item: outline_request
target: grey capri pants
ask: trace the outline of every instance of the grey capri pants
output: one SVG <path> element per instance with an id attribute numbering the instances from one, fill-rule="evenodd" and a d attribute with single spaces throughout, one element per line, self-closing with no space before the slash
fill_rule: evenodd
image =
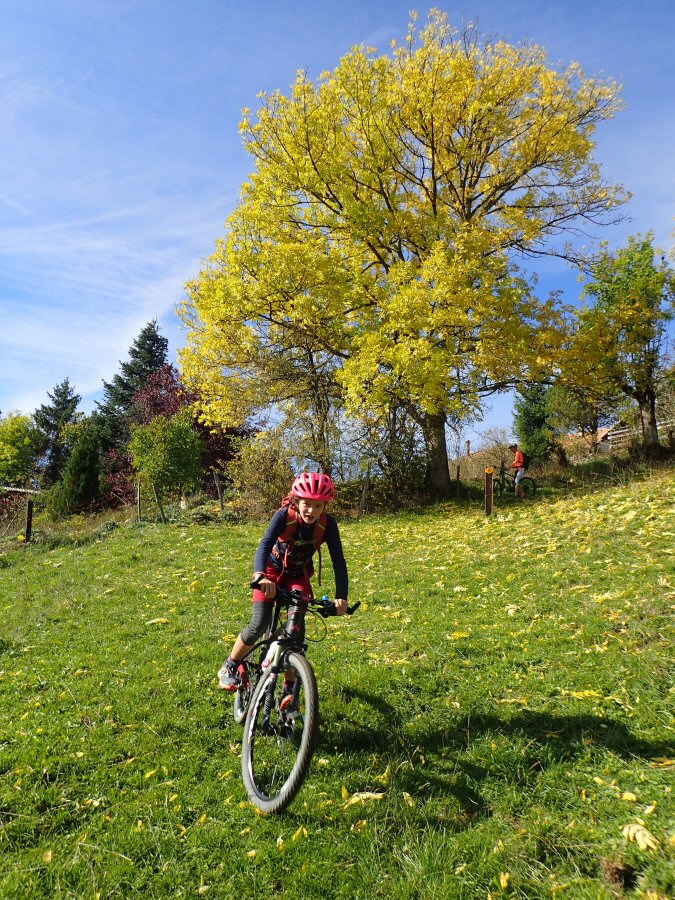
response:
<path id="1" fill-rule="evenodd" d="M 241 638 L 244 643 L 249 646 L 253 645 L 264 635 L 272 620 L 274 607 L 274 602 L 257 602 L 253 604 L 253 609 L 251 619 L 249 623 L 241 632 Z"/>

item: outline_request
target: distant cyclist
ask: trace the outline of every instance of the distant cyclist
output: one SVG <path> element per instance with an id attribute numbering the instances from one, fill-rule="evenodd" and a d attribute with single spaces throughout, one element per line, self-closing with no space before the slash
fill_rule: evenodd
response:
<path id="1" fill-rule="evenodd" d="M 517 443 L 509 445 L 509 449 L 514 451 L 514 459 L 511 468 L 515 470 L 515 495 L 516 499 L 523 499 L 524 495 L 522 487 L 520 483 L 527 469 L 527 461 L 526 454 L 519 448 Z"/>
<path id="2" fill-rule="evenodd" d="M 277 586 L 290 590 L 300 588 L 305 596 L 313 596 L 310 580 L 314 572 L 312 557 L 324 541 L 328 547 L 335 575 L 336 598 L 335 603 L 337 615 L 343 615 L 347 609 L 348 573 L 337 523 L 326 511 L 327 504 L 334 499 L 333 480 L 327 475 L 319 473 L 302 473 L 294 481 L 290 492 L 280 509 L 276 511 L 258 547 L 254 564 L 254 578 L 259 579 L 259 586 L 253 592 L 253 611 L 250 623 L 237 638 L 229 656 L 219 671 L 219 688 L 235 692 L 239 684 L 238 671 L 240 662 L 265 633 L 271 622 Z M 284 692 L 290 693 L 290 683 Z"/>

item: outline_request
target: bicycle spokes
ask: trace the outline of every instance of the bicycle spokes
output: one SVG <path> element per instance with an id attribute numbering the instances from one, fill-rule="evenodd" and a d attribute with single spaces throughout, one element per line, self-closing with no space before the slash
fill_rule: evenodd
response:
<path id="1" fill-rule="evenodd" d="M 270 676 L 251 713 L 253 718 L 250 734 L 252 762 L 256 785 L 262 794 L 269 797 L 275 796 L 291 775 L 302 743 L 304 694 L 301 681 L 297 676 L 290 702 L 283 692 L 284 676 L 280 674 L 275 678 Z"/>
<path id="2" fill-rule="evenodd" d="M 313 752 L 318 720 L 318 699 L 314 675 L 308 662 L 300 653 L 290 652 L 282 663 L 287 679 L 293 683 L 292 691 L 284 690 L 284 673 L 266 672 L 256 690 L 247 717 L 242 756 L 242 772 L 249 796 L 258 808 L 265 812 L 278 812 L 285 808 L 295 796 L 306 776 Z"/>

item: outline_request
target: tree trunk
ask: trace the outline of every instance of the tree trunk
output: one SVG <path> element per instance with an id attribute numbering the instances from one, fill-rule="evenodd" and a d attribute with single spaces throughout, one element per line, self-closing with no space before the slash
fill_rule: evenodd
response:
<path id="1" fill-rule="evenodd" d="M 369 489 L 371 474 L 371 467 L 369 465 L 364 477 L 360 502 L 359 506 L 358 517 L 362 517 L 365 513 L 367 497 Z"/>
<path id="2" fill-rule="evenodd" d="M 224 501 L 222 487 L 218 472 L 214 471 L 213 473 L 214 481 L 218 496 L 221 511 L 225 510 L 224 509 Z"/>
<path id="3" fill-rule="evenodd" d="M 659 441 L 656 416 L 656 404 L 655 395 L 650 392 L 638 400 L 643 434 L 643 443 L 646 450 L 650 450 L 658 445 Z"/>
<path id="4" fill-rule="evenodd" d="M 426 455 L 425 488 L 428 495 L 433 498 L 445 498 L 450 495 L 451 487 L 445 428 L 446 418 L 444 414 L 425 415 L 421 423 L 425 443 Z"/>
<path id="5" fill-rule="evenodd" d="M 160 517 L 163 524 L 166 524 L 166 518 L 162 503 L 161 497 L 161 493 L 153 482 L 153 489 L 156 502 L 160 513 Z"/>

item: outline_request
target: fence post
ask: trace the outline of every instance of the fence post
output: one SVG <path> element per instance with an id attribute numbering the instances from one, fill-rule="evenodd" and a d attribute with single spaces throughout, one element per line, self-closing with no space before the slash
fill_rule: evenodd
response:
<path id="1" fill-rule="evenodd" d="M 27 503 L 26 525 L 25 530 L 25 543 L 29 543 L 31 539 L 32 531 L 32 527 L 33 513 L 34 503 L 32 499 L 29 499 Z"/>
<path id="2" fill-rule="evenodd" d="M 492 467 L 485 467 L 485 485 L 484 489 L 485 499 L 485 515 L 491 515 L 493 510 L 493 477 L 494 471 Z"/>

